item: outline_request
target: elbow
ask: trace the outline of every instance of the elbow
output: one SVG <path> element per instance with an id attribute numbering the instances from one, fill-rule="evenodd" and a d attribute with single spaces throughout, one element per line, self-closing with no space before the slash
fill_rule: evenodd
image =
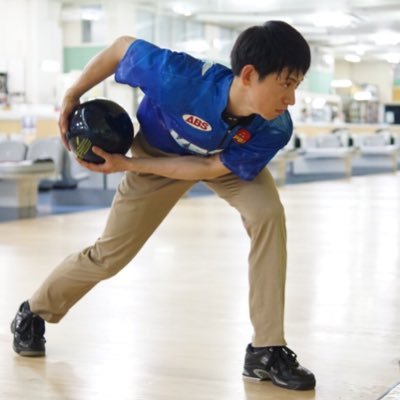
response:
<path id="1" fill-rule="evenodd" d="M 206 176 L 207 174 L 206 179 L 215 179 L 219 177 L 227 174 L 231 172 L 221 161 L 219 155 L 215 155 L 208 158 L 205 158 L 204 161 L 205 161 L 207 166 L 206 171 L 207 171 Z"/>

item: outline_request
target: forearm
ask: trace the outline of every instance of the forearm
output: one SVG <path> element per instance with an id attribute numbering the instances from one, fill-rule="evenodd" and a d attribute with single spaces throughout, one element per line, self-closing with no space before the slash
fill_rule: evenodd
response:
<path id="1" fill-rule="evenodd" d="M 108 47 L 99 53 L 93 58 L 89 62 L 85 67 L 78 79 L 67 91 L 66 96 L 70 96 L 77 99 L 89 90 L 110 76 L 115 72 L 118 65 L 130 45 L 135 39 L 128 36 L 124 36 L 117 39 Z"/>
<path id="2" fill-rule="evenodd" d="M 102 173 L 109 173 L 126 171 L 152 174 L 180 180 L 193 180 L 212 179 L 230 173 L 229 169 L 223 165 L 218 154 L 209 157 L 189 156 L 159 157 L 135 157 L 131 158 L 118 154 L 110 154 L 95 146 L 92 149 L 95 154 L 101 157 L 106 161 L 102 164 L 98 164 L 88 163 L 78 158 L 78 162 L 86 168 L 92 171 Z"/>
<path id="3" fill-rule="evenodd" d="M 189 156 L 176 156 L 178 157 L 148 158 L 132 158 L 130 163 L 129 170 L 137 172 L 149 173 L 175 179 L 186 180 L 212 179 L 226 174 L 230 172 L 221 162 L 218 156 L 207 157 Z"/>

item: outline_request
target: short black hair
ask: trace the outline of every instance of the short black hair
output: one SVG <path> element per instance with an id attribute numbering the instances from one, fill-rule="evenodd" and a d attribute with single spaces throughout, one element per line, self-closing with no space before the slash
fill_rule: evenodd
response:
<path id="1" fill-rule="evenodd" d="M 238 37 L 232 49 L 230 57 L 232 70 L 234 75 L 238 76 L 244 66 L 249 64 L 254 66 L 259 75 L 259 79 L 261 80 L 271 73 L 281 73 L 283 69 L 288 68 L 289 74 L 293 72 L 306 74 L 310 66 L 311 60 L 311 54 L 309 45 L 302 35 L 293 27 L 285 22 L 281 21 L 267 21 L 262 25 L 252 26 L 243 31 Z"/>

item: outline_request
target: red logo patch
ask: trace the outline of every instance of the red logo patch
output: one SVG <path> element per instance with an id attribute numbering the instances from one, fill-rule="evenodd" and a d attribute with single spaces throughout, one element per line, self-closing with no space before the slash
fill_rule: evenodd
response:
<path id="1" fill-rule="evenodd" d="M 246 143 L 251 137 L 251 133 L 244 129 L 239 129 L 233 138 L 234 141 L 239 144 L 243 144 Z"/>
<path id="2" fill-rule="evenodd" d="M 212 129 L 211 125 L 207 122 L 196 116 L 188 114 L 186 114 L 182 116 L 182 117 L 186 123 L 193 127 L 194 128 L 204 131 L 211 131 Z"/>

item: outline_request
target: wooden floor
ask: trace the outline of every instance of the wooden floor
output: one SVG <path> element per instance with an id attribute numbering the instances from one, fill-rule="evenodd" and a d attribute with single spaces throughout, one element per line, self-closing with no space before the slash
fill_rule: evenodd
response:
<path id="1" fill-rule="evenodd" d="M 247 305 L 247 238 L 235 211 L 213 196 L 183 199 L 134 261 L 117 276 L 97 286 L 58 325 L 47 325 L 48 355 L 45 359 L 28 359 L 19 357 L 12 351 L 9 324 L 20 302 L 29 296 L 59 260 L 93 241 L 101 231 L 108 210 L 9 222 L 0 224 L 0 399 L 59 400 L 306 400 L 376 400 L 400 379 L 400 176 L 382 175 L 339 181 L 287 186 L 280 189 L 287 215 L 289 258 L 287 289 L 286 332 L 289 345 L 298 355 L 300 362 L 317 374 L 317 389 L 310 392 L 294 392 L 277 388 L 268 383 L 257 384 L 244 382 L 241 377 L 244 350 L 251 336 Z"/>

